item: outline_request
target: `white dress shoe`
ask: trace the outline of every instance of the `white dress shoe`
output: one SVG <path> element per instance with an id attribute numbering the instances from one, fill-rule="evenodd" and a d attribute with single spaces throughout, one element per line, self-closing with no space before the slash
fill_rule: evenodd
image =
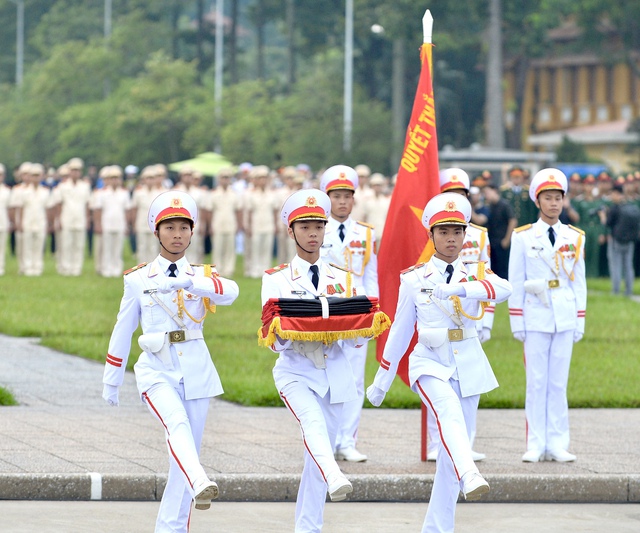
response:
<path id="1" fill-rule="evenodd" d="M 545 460 L 545 453 L 538 450 L 528 450 L 522 457 L 522 461 L 525 462 L 533 463 Z"/>
<path id="2" fill-rule="evenodd" d="M 211 500 L 218 498 L 219 490 L 216 483 L 206 478 L 204 478 L 194 483 L 195 505 L 195 508 L 199 510 L 205 510 L 210 508 L 211 504 Z"/>
<path id="3" fill-rule="evenodd" d="M 545 459 L 549 461 L 564 462 L 572 462 L 577 459 L 576 455 L 570 453 L 565 450 L 559 449 L 553 450 L 547 450 L 546 452 Z"/>
<path id="4" fill-rule="evenodd" d="M 342 501 L 346 499 L 347 494 L 351 493 L 353 489 L 352 485 L 346 477 L 341 472 L 327 479 L 328 486 L 328 490 L 331 501 L 335 502 Z"/>
<path id="5" fill-rule="evenodd" d="M 338 448 L 335 453 L 335 460 L 342 460 L 352 462 L 363 462 L 367 460 L 367 456 L 361 453 L 354 447 L 349 447 L 345 448 Z"/>
<path id="6" fill-rule="evenodd" d="M 471 454 L 473 461 L 478 462 L 483 460 L 486 459 L 486 454 L 484 454 L 473 450 L 472 449 Z"/>
<path id="7" fill-rule="evenodd" d="M 438 450 L 434 450 L 432 451 L 428 451 L 427 456 L 427 461 L 433 462 L 431 461 L 436 461 L 438 452 L 436 451 Z"/>
<path id="8" fill-rule="evenodd" d="M 465 475 L 463 479 L 463 486 L 462 491 L 464 496 L 467 501 L 475 501 L 480 499 L 482 495 L 488 493 L 490 489 L 489 485 L 480 473 L 473 472 Z"/>

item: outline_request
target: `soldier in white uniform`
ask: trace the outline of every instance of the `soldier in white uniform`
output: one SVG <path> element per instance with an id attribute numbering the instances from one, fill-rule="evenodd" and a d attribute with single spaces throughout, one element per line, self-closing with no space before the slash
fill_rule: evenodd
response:
<path id="1" fill-rule="evenodd" d="M 486 228 L 470 223 L 466 227 L 462 250 L 460 254 L 463 261 L 467 263 L 482 261 L 486 263 L 486 268 L 490 268 L 490 244 Z M 441 171 L 439 175 L 441 193 L 452 192 L 463 195 L 468 200 L 470 185 L 469 175 L 463 170 L 454 167 Z M 437 449 L 439 442 L 439 437 L 434 416 L 432 412 L 428 410 L 428 420 L 427 424 L 428 432 L 427 461 L 435 461 L 437 457 Z M 494 305 L 488 305 L 484 310 L 483 320 L 477 321 L 478 337 L 482 344 L 490 339 L 494 316 Z M 471 436 L 472 456 L 476 462 L 486 458 L 485 454 L 474 451 L 473 447 L 476 431 L 476 419 L 474 411 L 474 416 L 468 427 Z"/>
<path id="2" fill-rule="evenodd" d="M 326 170 L 321 176 L 320 185 L 321 190 L 327 193 L 331 201 L 331 216 L 327 225 L 325 240 L 321 251 L 323 258 L 352 272 L 356 285 L 364 287 L 366 294 L 373 297 L 379 297 L 377 262 L 376 234 L 373 227 L 366 223 L 357 221 L 351 218 L 355 192 L 358 187 L 358 175 L 353 168 L 343 165 L 335 165 Z M 358 429 L 364 398 L 364 377 L 367 352 L 367 342 L 357 348 L 348 348 L 347 355 L 356 376 L 358 395 L 357 400 L 345 406 L 340 429 L 336 443 L 336 457 L 341 460 L 356 462 L 366 461 L 367 456 L 359 452 L 356 447 Z"/>
<path id="3" fill-rule="evenodd" d="M 125 236 L 128 230 L 128 213 L 131 203 L 129 192 L 124 188 L 122 183 L 123 173 L 121 168 L 115 164 L 104 169 L 102 173 L 105 184 L 104 188 L 98 190 L 93 204 L 94 230 L 100 237 L 100 252 L 95 259 L 100 261 L 100 274 L 105 277 L 119 277 L 123 270 L 123 255 Z"/>
<path id="4" fill-rule="evenodd" d="M 192 499 L 196 509 L 209 509 L 212 500 L 218 497 L 218 486 L 208 477 L 198 459 L 210 398 L 224 393 L 202 333 L 203 323 L 206 313 L 217 305 L 230 305 L 238 296 L 238 285 L 233 281 L 220 277 L 210 265 L 191 265 L 185 256 L 197 218 L 197 208 L 194 200 L 187 193 L 168 190 L 153 201 L 148 214 L 148 224 L 161 246 L 161 253 L 152 263 L 139 265 L 124 274 L 124 292 L 115 326 L 110 340 L 103 380 L 103 398 L 112 405 L 118 405 L 118 388 L 123 382 L 133 335 L 140 323 L 143 333 L 137 341 L 143 351 L 134 366 L 137 385 L 141 398 L 151 413 L 164 426 L 170 465 L 169 474 L 156 522 L 156 533 L 184 533 L 188 531 Z"/>
<path id="5" fill-rule="evenodd" d="M 60 236 L 59 247 L 56 252 L 57 258 L 58 273 L 67 276 L 81 276 L 84 261 L 86 237 L 89 223 L 89 203 L 91 195 L 91 187 L 89 182 L 82 177 L 83 166 L 81 160 L 74 158 L 60 169 L 60 173 L 67 175 L 52 192 L 52 200 L 55 206 L 55 215 L 60 227 Z"/>
<path id="6" fill-rule="evenodd" d="M 369 180 L 370 187 L 373 193 L 364 201 L 364 221 L 372 225 L 376 230 L 377 242 L 381 242 L 390 204 L 391 197 L 388 191 L 387 179 L 381 173 L 374 173 Z"/>
<path id="7" fill-rule="evenodd" d="M 147 223 L 148 210 L 154 199 L 165 190 L 161 186 L 161 180 L 162 174 L 158 172 L 156 166 L 146 166 L 142 170 L 139 176 L 139 183 L 134 190 L 131 199 L 130 219 L 136 236 L 136 258 L 139 263 L 151 261 L 158 253 L 159 249 L 158 243 L 153 234 L 149 234 Z"/>
<path id="8" fill-rule="evenodd" d="M 322 531 L 323 513 L 327 490 L 332 501 L 342 501 L 352 490 L 351 484 L 339 469 L 333 453 L 338 426 L 344 404 L 357 398 L 354 375 L 345 353 L 345 344 L 362 341 L 337 341 L 331 344 L 285 340 L 276 335 L 271 349 L 280 355 L 273 370 L 274 381 L 283 401 L 300 425 L 304 442 L 304 467 L 296 502 L 295 533 L 314 533 Z M 317 190 L 302 190 L 292 194 L 282 207 L 281 218 L 288 229 L 289 236 L 296 241 L 297 253 L 291 262 L 266 271 L 262 279 L 262 306 L 271 298 L 291 298 L 310 299 L 335 292 L 334 287 L 352 288 L 351 274 L 324 261 L 319 254 L 331 204 L 327 195 Z"/>
<path id="9" fill-rule="evenodd" d="M 514 289 L 509 301 L 510 324 L 514 337 L 524 343 L 526 379 L 526 393 L 525 406 L 527 434 L 527 450 L 521 459 L 525 462 L 551 460 L 563 462 L 574 461 L 576 456 L 568 452 L 570 440 L 567 395 L 566 395 L 573 344 L 581 340 L 585 330 L 586 288 L 584 254 L 585 238 L 584 231 L 559 221 L 567 186 L 566 176 L 559 170 L 550 168 L 539 171 L 532 179 L 529 190 L 530 197 L 540 211 L 540 217 L 536 222 L 515 229 L 512 236 L 509 264 L 509 277 Z"/>
<path id="10" fill-rule="evenodd" d="M 10 231 L 9 204 L 11 190 L 4 182 L 6 175 L 6 168 L 4 164 L 0 163 L 0 275 L 5 275 L 5 261 L 7 242 Z"/>
<path id="11" fill-rule="evenodd" d="M 50 189 L 40 184 L 44 176 L 44 167 L 39 163 L 30 164 L 28 172 L 23 173 L 24 186 L 15 189 L 15 194 L 10 203 L 16 209 L 14 214 L 16 223 L 15 228 L 20 237 L 20 272 L 27 276 L 41 276 L 44 269 L 44 259 L 45 245 L 49 224 L 50 216 L 49 211 L 52 207 Z"/>
<path id="12" fill-rule="evenodd" d="M 212 261 L 223 276 L 231 276 L 235 273 L 237 255 L 236 250 L 236 236 L 238 231 L 242 231 L 242 204 L 240 195 L 231 187 L 231 179 L 234 173 L 232 168 L 222 168 L 217 175 L 218 182 L 216 188 L 207 195 L 204 204 L 209 220 L 208 222 L 212 239 Z"/>
<path id="13" fill-rule="evenodd" d="M 367 396 L 374 406 L 380 406 L 397 372 L 398 364 L 409 345 L 416 327 L 419 341 L 409 357 L 409 380 L 411 388 L 435 414 L 442 444 L 438 449 L 435 477 L 422 533 L 445 533 L 454 531 L 456 501 L 461 491 L 467 500 L 476 500 L 489 490 L 489 486 L 479 472 L 472 458 L 469 434 L 469 425 L 477 408 L 480 395 L 496 388 L 498 384 L 479 340 L 475 321 L 481 316 L 485 301 L 499 302 L 507 299 L 512 290 L 509 282 L 498 277 L 482 262 L 466 264 L 459 255 L 463 245 L 465 228 L 470 221 L 471 207 L 467 199 L 455 193 L 443 193 L 432 198 L 425 208 L 422 221 L 435 245 L 435 253 L 428 262 L 410 268 L 401 274 L 398 302 L 395 317 L 374 382 L 367 390 Z"/>
<path id="14" fill-rule="evenodd" d="M 251 168 L 251 175 L 254 182 L 254 188 L 248 191 L 244 205 L 246 212 L 246 220 L 245 233 L 249 239 L 250 253 L 249 277 L 260 278 L 265 270 L 273 265 L 273 250 L 278 212 L 281 206 L 276 195 L 273 190 L 269 188 L 269 168 L 263 165 L 258 165 Z"/>

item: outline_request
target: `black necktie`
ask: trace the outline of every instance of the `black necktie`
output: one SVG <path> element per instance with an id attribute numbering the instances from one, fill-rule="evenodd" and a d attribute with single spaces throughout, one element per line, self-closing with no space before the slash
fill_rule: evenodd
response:
<path id="1" fill-rule="evenodd" d="M 318 266 L 316 265 L 310 265 L 310 270 L 312 273 L 311 281 L 316 289 L 318 288 L 319 278 L 319 273 Z"/>
<path id="2" fill-rule="evenodd" d="M 447 277 L 446 279 L 446 283 L 449 284 L 452 277 L 454 269 L 454 267 L 450 264 L 448 264 L 446 268 Z"/>
<path id="3" fill-rule="evenodd" d="M 552 246 L 554 246 L 555 242 L 555 234 L 553 229 L 554 228 L 550 226 L 548 230 L 549 239 L 551 243 Z"/>
<path id="4" fill-rule="evenodd" d="M 168 277 L 176 277 L 177 266 L 175 263 L 171 263 L 168 268 L 169 269 L 169 273 Z"/>
<path id="5" fill-rule="evenodd" d="M 345 228 L 344 224 L 340 224 L 339 227 L 339 236 L 341 241 L 344 241 L 345 234 L 344 232 Z"/>

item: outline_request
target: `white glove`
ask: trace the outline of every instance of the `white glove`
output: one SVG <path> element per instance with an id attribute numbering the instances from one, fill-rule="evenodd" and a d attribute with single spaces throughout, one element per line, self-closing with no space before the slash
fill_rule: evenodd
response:
<path id="1" fill-rule="evenodd" d="M 366 389 L 366 395 L 371 404 L 376 407 L 380 406 L 386 394 L 386 392 L 378 387 L 374 383 Z"/>
<path id="2" fill-rule="evenodd" d="M 514 338 L 519 341 L 522 342 L 526 341 L 525 340 L 526 335 L 525 331 L 514 331 L 513 334 Z"/>
<path id="3" fill-rule="evenodd" d="M 466 292 L 465 287 L 460 283 L 452 283 L 448 284 L 444 283 L 439 283 L 433 290 L 433 296 L 441 300 L 449 298 L 451 296 L 465 296 Z"/>
<path id="4" fill-rule="evenodd" d="M 181 289 L 188 289 L 192 287 L 193 283 L 191 279 L 184 276 L 174 278 L 168 277 L 158 283 L 158 292 L 163 293 L 169 293 L 176 290 Z"/>
<path id="5" fill-rule="evenodd" d="M 478 331 L 478 337 L 481 343 L 484 343 L 491 339 L 491 329 L 487 328 L 488 327 L 483 327 L 482 329 Z"/>
<path id="6" fill-rule="evenodd" d="M 576 343 L 580 341 L 583 337 L 584 334 L 583 333 L 576 330 L 577 331 L 574 331 L 573 339 L 574 343 Z"/>
<path id="7" fill-rule="evenodd" d="M 102 396 L 105 401 L 110 405 L 114 407 L 119 405 L 119 401 L 118 396 L 119 387 L 107 384 L 104 383 Z"/>

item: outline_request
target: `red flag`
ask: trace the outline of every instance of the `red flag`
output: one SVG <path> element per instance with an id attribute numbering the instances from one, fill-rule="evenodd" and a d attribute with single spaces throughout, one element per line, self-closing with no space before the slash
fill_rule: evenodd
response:
<path id="1" fill-rule="evenodd" d="M 429 199 L 439 193 L 439 172 L 435 114 L 432 80 L 432 43 L 423 43 L 420 55 L 422 67 L 395 187 L 393 192 L 385 225 L 385 230 L 378 256 L 378 266 L 381 309 L 393 320 L 395 315 L 400 281 L 399 276 L 401 271 L 415 264 L 428 260 L 430 254 L 427 246 L 428 234 L 421 221 L 424 208 Z M 408 385 L 408 356 L 417 340 L 415 336 L 398 369 L 398 374 Z M 388 334 L 388 330 L 377 339 L 377 360 L 381 359 Z"/>

